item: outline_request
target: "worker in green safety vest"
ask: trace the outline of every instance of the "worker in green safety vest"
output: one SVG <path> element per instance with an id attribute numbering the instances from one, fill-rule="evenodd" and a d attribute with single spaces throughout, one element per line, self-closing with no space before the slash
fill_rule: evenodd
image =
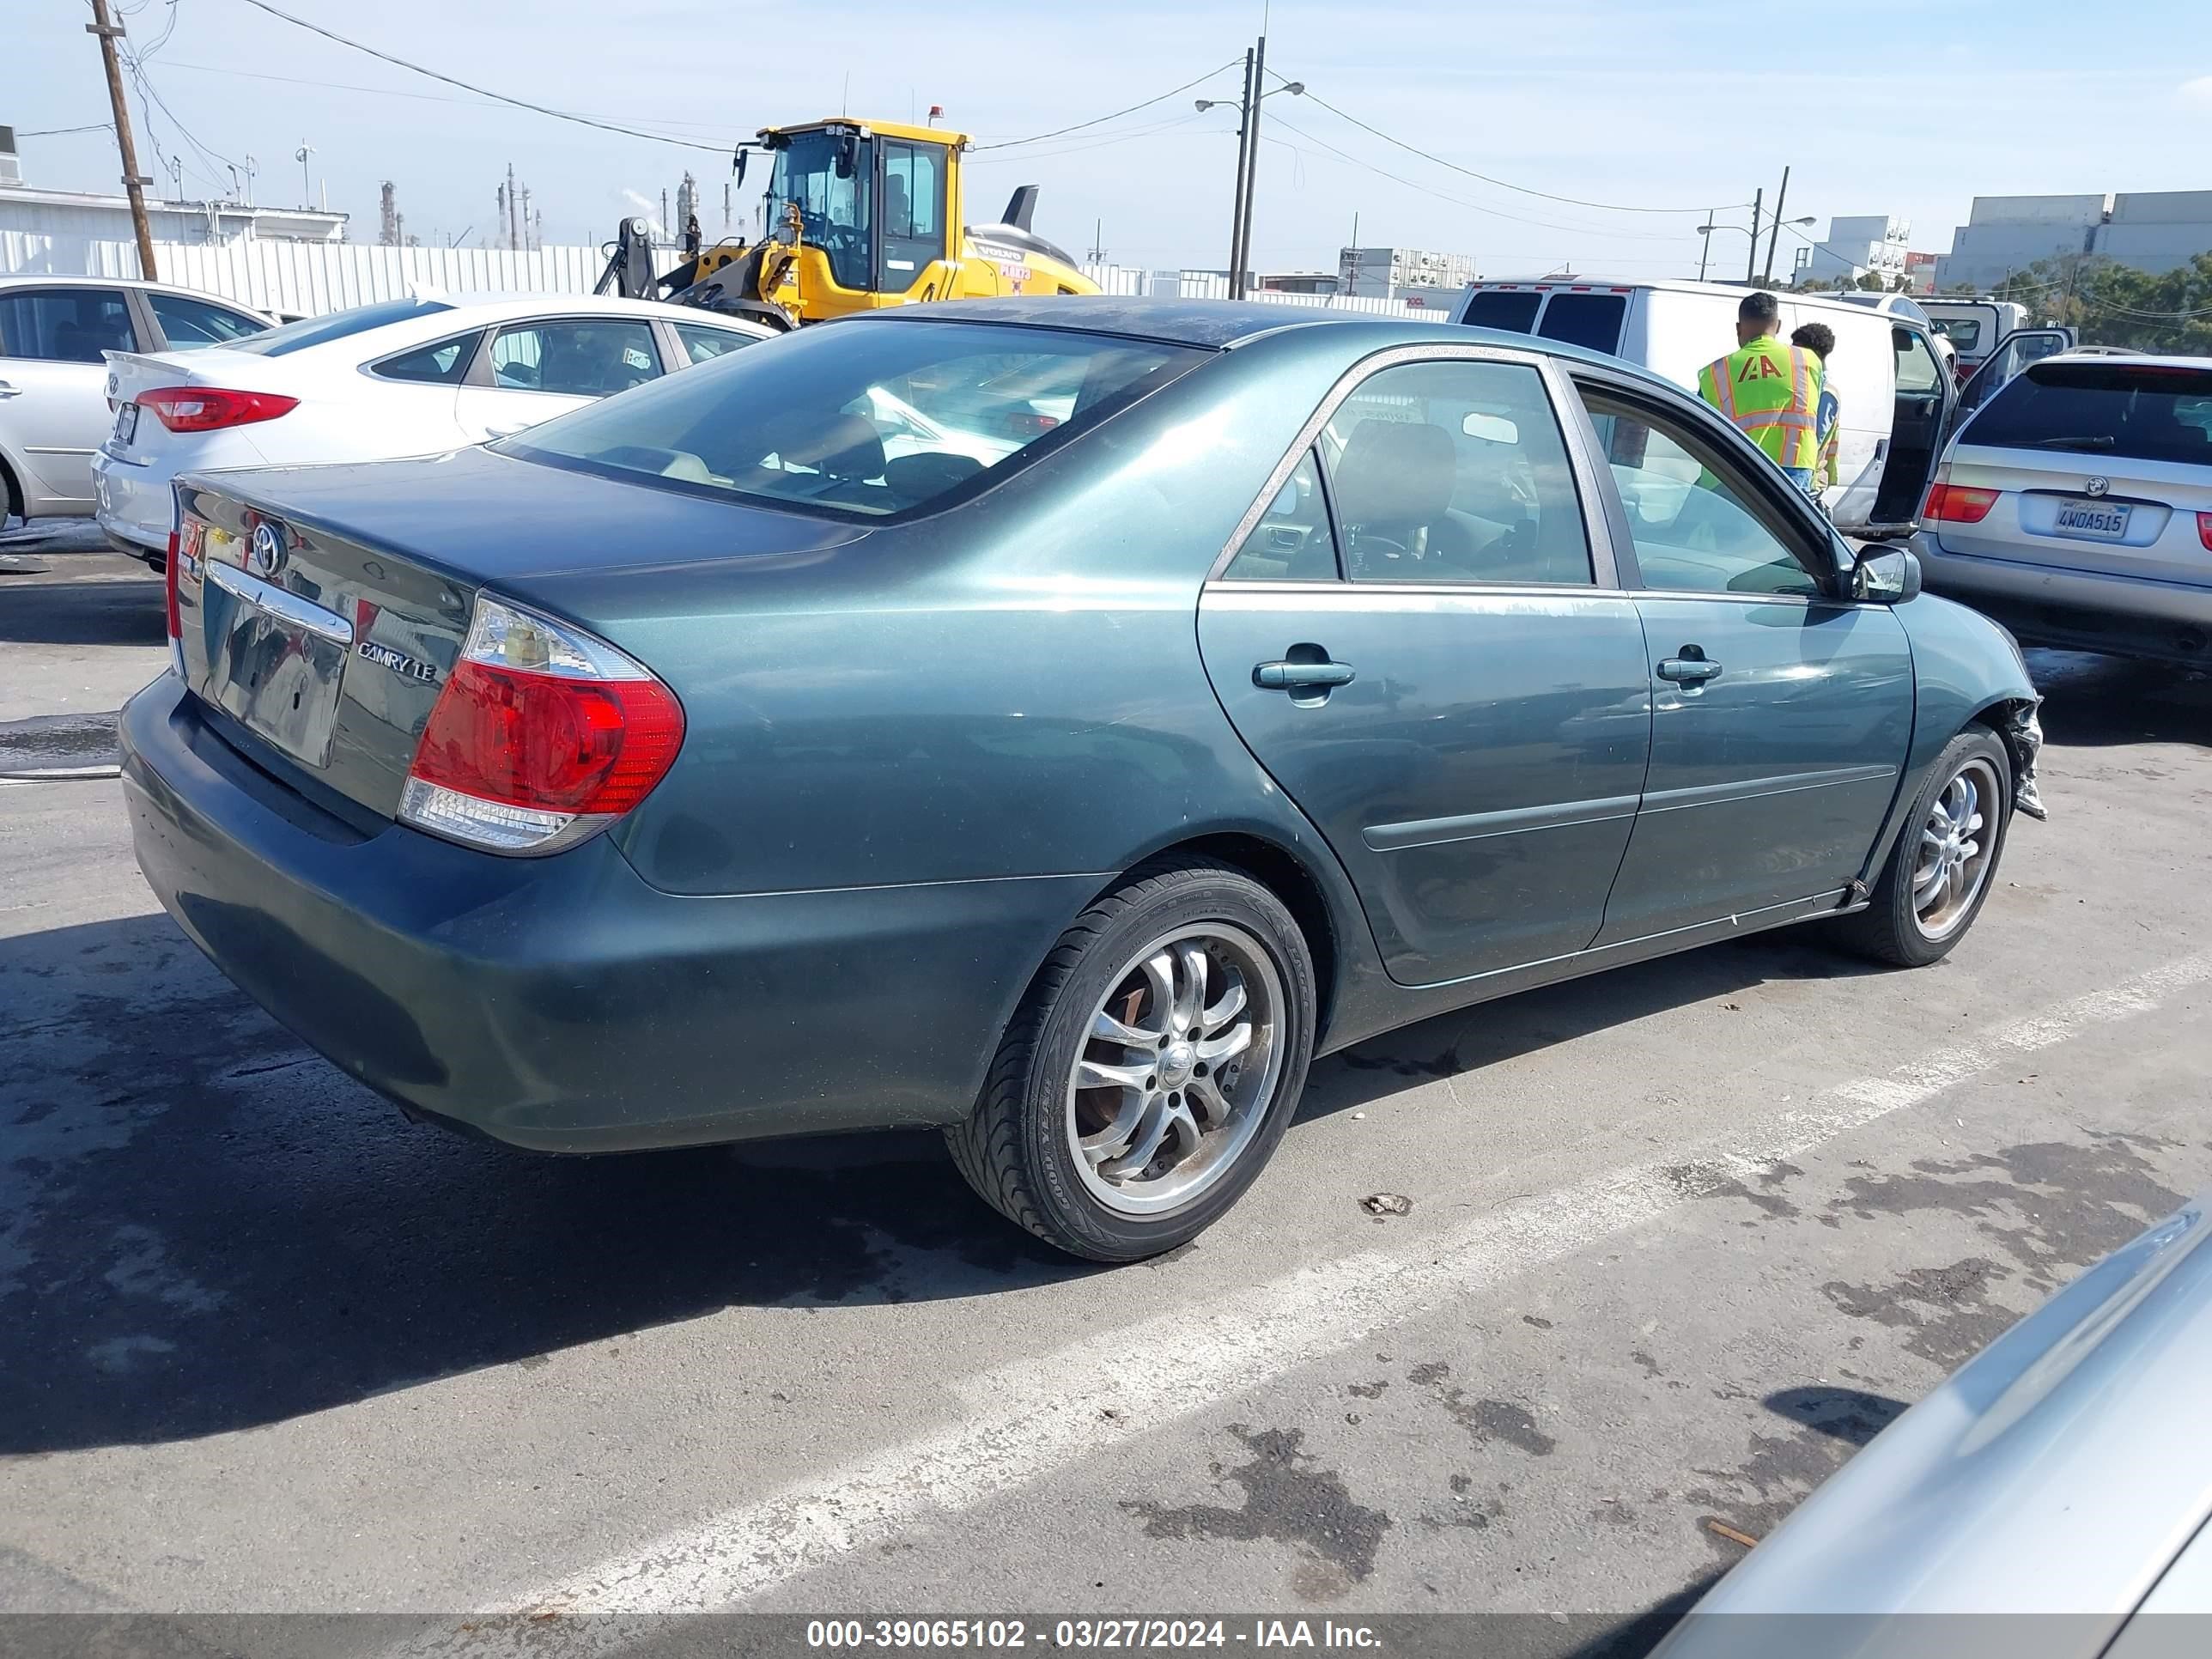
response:
<path id="1" fill-rule="evenodd" d="M 1736 328 L 1739 349 L 1699 371 L 1698 393 L 1754 442 L 1809 494 L 1820 452 L 1818 412 L 1824 377 L 1823 367 L 1812 351 L 1778 340 L 1779 306 L 1771 292 L 1753 289 L 1740 302 Z"/>

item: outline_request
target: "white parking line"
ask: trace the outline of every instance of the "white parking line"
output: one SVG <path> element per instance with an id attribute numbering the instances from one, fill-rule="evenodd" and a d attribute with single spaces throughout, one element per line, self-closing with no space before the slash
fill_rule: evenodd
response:
<path id="1" fill-rule="evenodd" d="M 561 1614 L 650 1614 L 728 1608 L 855 1551 L 982 1504 L 1015 1487 L 1214 1406 L 1475 1289 L 1520 1275 L 1904 1108 L 1918 1104 L 2019 1053 L 2048 1048 L 2086 1029 L 2153 1012 L 2165 996 L 2212 978 L 2212 951 L 2182 959 L 1884 1074 L 1846 1082 L 1802 1109 L 1767 1115 L 1733 1137 L 1733 1147 L 1689 1160 L 1640 1164 L 1599 1176 L 1492 1212 L 1443 1235 L 1410 1237 L 1408 1255 L 1365 1252 L 1237 1291 L 1218 1305 L 1177 1310 L 964 1379 L 953 1388 L 972 1416 L 684 1528 L 504 1604 L 522 1618 L 432 1632 L 398 1651 L 416 1656 L 611 1652 L 641 1633 L 624 1618 L 568 1623 Z"/>

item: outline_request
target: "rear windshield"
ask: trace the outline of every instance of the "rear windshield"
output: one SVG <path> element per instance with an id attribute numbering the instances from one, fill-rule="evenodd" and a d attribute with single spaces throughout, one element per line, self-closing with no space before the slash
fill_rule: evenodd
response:
<path id="1" fill-rule="evenodd" d="M 2051 360 L 2034 364 L 1999 392 L 1966 426 L 1961 441 L 1985 447 L 2045 448 L 2142 459 L 2212 465 L 2212 369 Z"/>
<path id="2" fill-rule="evenodd" d="M 1979 319 L 1946 317 L 1934 319 L 1931 325 L 1935 331 L 1948 340 L 1959 352 L 1971 354 L 1978 349 L 1982 342 L 1983 323 Z"/>
<path id="3" fill-rule="evenodd" d="M 1462 322 L 1466 325 L 1524 333 L 1532 331 L 1542 295 L 1535 291 L 1478 290 L 1470 296 Z"/>
<path id="4" fill-rule="evenodd" d="M 899 319 L 829 325 L 723 357 L 545 423 L 497 447 L 510 453 L 698 493 L 751 497 L 844 514 L 882 515 L 919 507 L 1013 465 L 1035 446 L 1062 444 L 1209 355 L 1182 347 L 1055 329 Z"/>
<path id="5" fill-rule="evenodd" d="M 1546 309 L 1539 332 L 1542 337 L 1611 354 L 1618 349 L 1626 303 L 1625 295 L 1566 293 L 1555 293 Z"/>
<path id="6" fill-rule="evenodd" d="M 364 306 L 287 325 L 227 345 L 227 349 L 271 356 L 282 356 L 393 323 L 426 316 L 453 308 L 447 302 L 424 299 L 404 299 Z"/>

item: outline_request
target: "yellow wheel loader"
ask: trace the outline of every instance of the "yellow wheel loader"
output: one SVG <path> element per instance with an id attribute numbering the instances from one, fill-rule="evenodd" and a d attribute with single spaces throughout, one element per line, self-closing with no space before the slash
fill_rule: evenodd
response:
<path id="1" fill-rule="evenodd" d="M 1098 293 L 1066 252 L 1036 235 L 1030 227 L 1037 191 L 1033 185 L 1016 189 L 1001 223 L 965 227 L 961 160 L 969 137 L 941 129 L 840 118 L 761 131 L 756 142 L 736 151 L 733 167 L 742 183 L 748 151 L 758 149 L 774 160 L 760 240 L 707 248 L 663 276 L 654 277 L 649 229 L 643 221 L 624 220 L 597 292 L 668 300 L 787 328 L 867 310 L 960 297 Z"/>

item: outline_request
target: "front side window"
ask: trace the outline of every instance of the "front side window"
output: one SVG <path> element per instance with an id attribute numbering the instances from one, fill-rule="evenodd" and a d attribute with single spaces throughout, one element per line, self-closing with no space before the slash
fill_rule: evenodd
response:
<path id="1" fill-rule="evenodd" d="M 267 331 L 269 325 L 248 315 L 185 295 L 150 291 L 146 295 L 169 349 L 188 349 L 228 344 Z"/>
<path id="2" fill-rule="evenodd" d="M 495 337 L 489 354 L 493 385 L 504 389 L 532 391 L 558 395 L 602 398 L 641 385 L 660 374 L 651 329 L 644 321 L 615 319 L 594 319 L 543 322 L 503 329 Z"/>
<path id="3" fill-rule="evenodd" d="M 1945 379 L 1942 368 L 1928 340 L 1916 331 L 1893 326 L 1892 334 L 1896 368 L 1896 389 L 1899 395 L 1923 395 L 1939 391 Z"/>
<path id="4" fill-rule="evenodd" d="M 870 287 L 873 220 L 871 143 L 860 141 L 852 131 L 818 130 L 796 134 L 777 155 L 769 195 L 767 235 L 782 236 L 792 209 L 796 207 L 805 244 L 822 250 L 828 258 L 833 279 L 840 287 L 858 290 Z"/>
<path id="5" fill-rule="evenodd" d="M 127 301 L 120 291 L 90 289 L 57 289 L 0 295 L 0 356 L 33 361 L 100 364 L 105 350 L 129 352 L 137 349 Z"/>
<path id="6" fill-rule="evenodd" d="M 1334 580 L 1339 574 L 1338 557 L 1315 453 L 1309 449 L 1273 497 L 1223 573 L 1226 580 Z"/>
<path id="7" fill-rule="evenodd" d="M 935 148 L 888 141 L 884 144 L 883 228 L 884 288 L 899 292 L 912 288 L 927 265 L 945 256 L 942 155 Z"/>
<path id="8" fill-rule="evenodd" d="M 1653 590 L 1699 592 L 1817 596 L 1820 586 L 1740 477 L 1717 449 L 1674 422 L 1586 391 L 1583 400 L 1620 495 L 1644 583 Z"/>
<path id="9" fill-rule="evenodd" d="M 1328 485 L 1342 536 L 1346 574 L 1356 581 L 1590 584 L 1593 580 L 1589 547 L 1565 441 L 1538 370 L 1524 364 L 1456 360 L 1404 364 L 1364 379 L 1330 416 L 1322 436 Z"/>
<path id="10" fill-rule="evenodd" d="M 981 475 L 1011 466 L 1036 445 L 1073 442 L 1115 411 L 1205 359 L 1206 352 L 1059 329 L 904 320 L 844 323 L 785 337 L 772 351 L 745 351 L 660 381 L 633 396 L 561 416 L 499 447 L 514 454 L 696 492 L 763 500 L 842 514 L 882 515 L 915 507 L 950 494 Z"/>

